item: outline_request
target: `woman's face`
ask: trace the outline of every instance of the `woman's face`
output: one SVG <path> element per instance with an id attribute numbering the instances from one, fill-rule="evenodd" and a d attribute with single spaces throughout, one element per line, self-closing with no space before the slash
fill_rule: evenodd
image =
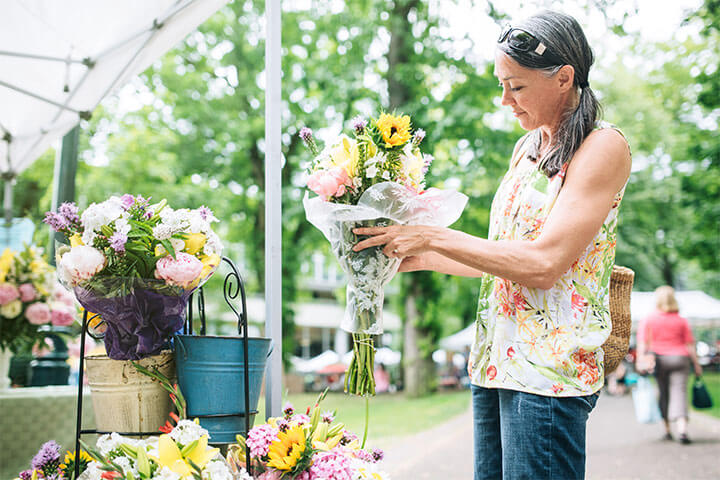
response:
<path id="1" fill-rule="evenodd" d="M 553 130 L 559 124 L 568 99 L 566 84 L 568 79 L 562 80 L 563 70 L 549 77 L 540 70 L 527 68 L 522 66 L 502 51 L 498 49 L 495 56 L 495 74 L 498 78 L 503 89 L 502 105 L 509 106 L 513 111 L 523 129 L 532 130 L 543 127 Z M 569 78 L 570 86 L 573 78 Z"/>

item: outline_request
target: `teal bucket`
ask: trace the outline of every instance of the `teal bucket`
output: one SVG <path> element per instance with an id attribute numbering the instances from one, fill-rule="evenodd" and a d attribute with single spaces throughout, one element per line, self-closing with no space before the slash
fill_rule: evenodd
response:
<path id="1" fill-rule="evenodd" d="M 272 350 L 272 340 L 267 338 L 248 338 L 249 405 L 246 411 L 244 374 L 245 370 L 243 341 L 243 337 L 198 336 L 177 334 L 175 338 L 176 367 L 179 386 L 187 402 L 188 418 L 198 418 L 202 427 L 208 430 L 210 437 L 210 442 L 215 444 L 236 442 L 236 434 L 245 434 L 245 417 L 249 415 L 252 427 L 261 389 L 267 360 Z"/>

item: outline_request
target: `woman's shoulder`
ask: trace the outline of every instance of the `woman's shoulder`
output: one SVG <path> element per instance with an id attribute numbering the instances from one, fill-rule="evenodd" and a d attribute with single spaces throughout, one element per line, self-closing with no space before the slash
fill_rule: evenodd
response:
<path id="1" fill-rule="evenodd" d="M 628 144 L 621 132 L 613 128 L 597 128 L 587 136 L 574 156 L 568 167 L 568 176 L 577 175 L 570 172 L 585 172 L 580 176 L 585 176 L 603 184 L 612 184 L 617 192 L 624 185 L 630 173 L 632 161 Z"/>

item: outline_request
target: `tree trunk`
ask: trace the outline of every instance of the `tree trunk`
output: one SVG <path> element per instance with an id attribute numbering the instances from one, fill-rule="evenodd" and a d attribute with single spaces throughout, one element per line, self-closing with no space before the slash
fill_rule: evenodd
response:
<path id="1" fill-rule="evenodd" d="M 432 392 L 434 381 L 434 375 L 431 353 L 421 351 L 417 340 L 424 334 L 417 326 L 419 315 L 416 303 L 417 296 L 422 293 L 419 284 L 415 275 L 408 275 L 406 279 L 409 283 L 404 304 L 405 308 L 403 335 L 403 373 L 405 393 L 409 396 L 421 396 Z M 387 57 L 389 66 L 387 76 L 388 81 L 390 110 L 395 110 L 400 113 L 409 100 L 411 92 L 406 78 L 402 75 L 403 67 L 409 64 L 412 52 L 412 27 L 408 19 L 408 15 L 411 9 L 417 5 L 417 0 L 404 1 L 396 0 L 391 15 L 389 24 L 391 37 Z"/>

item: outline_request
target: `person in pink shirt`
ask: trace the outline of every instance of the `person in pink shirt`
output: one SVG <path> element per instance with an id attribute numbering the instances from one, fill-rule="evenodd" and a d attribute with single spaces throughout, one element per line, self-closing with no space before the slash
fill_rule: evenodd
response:
<path id="1" fill-rule="evenodd" d="M 675 423 L 680 442 L 685 445 L 690 443 L 687 432 L 688 419 L 687 386 L 691 361 L 696 375 L 701 377 L 702 371 L 696 355 L 694 339 L 688 321 L 678 314 L 678 305 L 672 286 L 661 286 L 655 292 L 657 310 L 647 317 L 638 329 L 638 359 L 642 358 L 651 353 L 655 358 L 654 370 L 659 390 L 659 400 L 661 413 L 664 420 L 666 431 L 665 439 L 672 440 L 671 423 Z"/>

